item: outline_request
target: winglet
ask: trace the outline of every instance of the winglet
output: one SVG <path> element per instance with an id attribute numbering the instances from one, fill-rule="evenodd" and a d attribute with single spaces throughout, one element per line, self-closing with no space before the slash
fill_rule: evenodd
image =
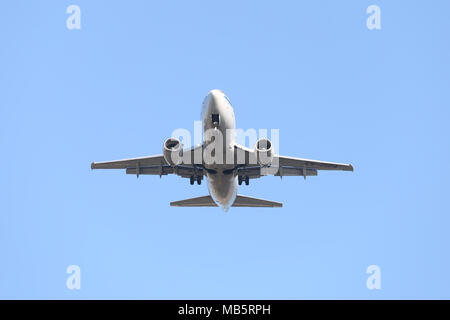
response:
<path id="1" fill-rule="evenodd" d="M 354 168 L 352 164 L 349 164 L 348 166 L 348 170 L 346 171 L 352 171 L 353 173 L 354 169 Z"/>

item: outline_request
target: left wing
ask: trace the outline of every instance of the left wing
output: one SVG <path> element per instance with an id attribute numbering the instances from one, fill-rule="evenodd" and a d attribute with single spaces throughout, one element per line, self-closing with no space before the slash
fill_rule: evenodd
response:
<path id="1" fill-rule="evenodd" d="M 142 157 L 117 160 L 102 162 L 92 162 L 91 169 L 124 169 L 140 167 L 157 166 L 168 165 L 164 158 L 162 154 L 158 155 Z"/>
<path id="2" fill-rule="evenodd" d="M 203 166 L 200 164 L 193 164 L 194 154 L 203 147 L 201 145 L 184 151 L 186 153 L 190 153 L 190 159 L 189 163 L 182 163 L 175 167 L 169 165 L 162 154 L 158 155 L 125 159 L 102 162 L 93 162 L 91 165 L 91 169 L 126 169 L 126 174 L 145 175 L 161 175 L 174 174 L 188 178 L 192 176 L 203 176 Z"/>

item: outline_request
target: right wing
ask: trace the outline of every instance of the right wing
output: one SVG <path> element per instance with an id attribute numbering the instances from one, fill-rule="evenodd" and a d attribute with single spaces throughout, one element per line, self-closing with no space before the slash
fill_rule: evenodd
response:
<path id="1" fill-rule="evenodd" d="M 278 166 L 283 167 L 308 168 L 318 170 L 336 170 L 349 171 L 353 171 L 353 166 L 350 164 L 344 164 L 332 162 L 328 162 L 308 159 L 299 158 L 283 156 L 278 156 Z M 274 158 L 275 163 L 276 162 L 277 158 Z"/>
<path id="2" fill-rule="evenodd" d="M 353 166 L 350 164 L 345 164 L 300 158 L 290 157 L 278 155 L 274 155 L 271 166 L 267 167 L 263 167 L 257 164 L 256 153 L 254 150 L 236 144 L 235 149 L 235 160 L 238 165 L 237 167 L 238 175 L 246 176 L 252 179 L 254 178 L 258 178 L 264 175 L 287 176 L 317 176 L 318 170 L 332 170 L 353 171 Z"/>

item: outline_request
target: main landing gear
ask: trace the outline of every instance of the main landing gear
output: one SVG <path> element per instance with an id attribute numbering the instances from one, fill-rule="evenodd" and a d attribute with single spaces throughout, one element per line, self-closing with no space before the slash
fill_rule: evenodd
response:
<path id="1" fill-rule="evenodd" d="M 242 185 L 243 180 L 248 187 L 249 184 L 249 177 L 247 176 L 238 176 L 238 184 L 241 185 Z"/>
<path id="2" fill-rule="evenodd" d="M 197 184 L 200 185 L 201 185 L 202 180 L 202 176 L 196 176 L 198 177 L 192 176 L 190 178 L 190 184 L 193 185 L 194 185 L 195 181 L 197 181 Z"/>

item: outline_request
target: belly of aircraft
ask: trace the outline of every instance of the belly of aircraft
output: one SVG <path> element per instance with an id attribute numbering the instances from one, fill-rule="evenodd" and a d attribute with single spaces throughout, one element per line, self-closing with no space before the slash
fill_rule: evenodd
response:
<path id="1" fill-rule="evenodd" d="M 214 201 L 221 207 L 226 210 L 232 205 L 235 200 L 237 193 L 238 185 L 237 181 L 237 177 L 232 174 L 225 174 L 217 172 L 216 174 L 207 174 L 208 184 L 209 191 Z"/>

